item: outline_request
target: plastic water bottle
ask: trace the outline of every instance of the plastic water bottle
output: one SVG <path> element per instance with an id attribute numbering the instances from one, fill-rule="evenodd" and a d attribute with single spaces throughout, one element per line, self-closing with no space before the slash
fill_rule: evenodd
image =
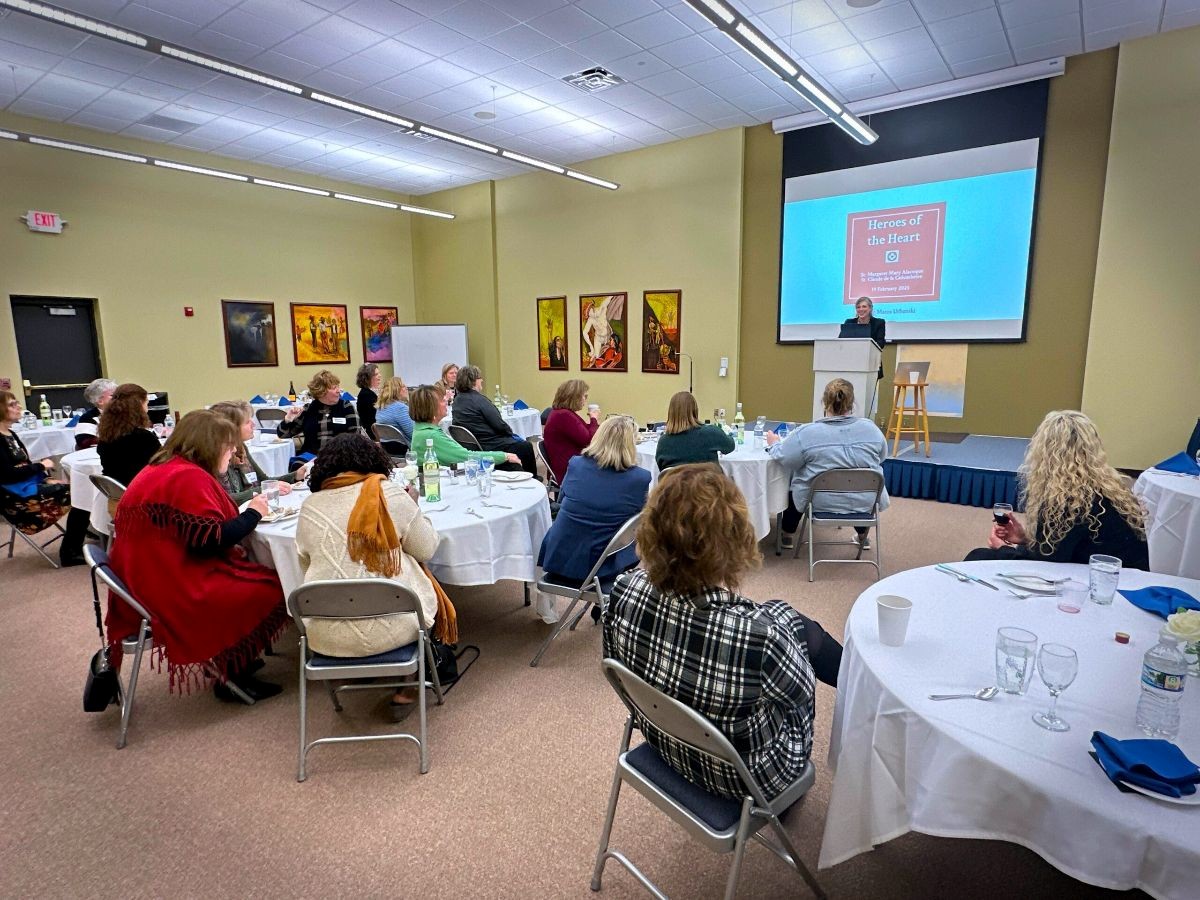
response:
<path id="1" fill-rule="evenodd" d="M 493 403 L 498 410 L 503 410 L 504 402 L 503 396 L 500 390 L 500 386 L 497 383 L 493 399 Z"/>
<path id="2" fill-rule="evenodd" d="M 440 502 L 441 498 L 440 487 L 440 467 L 437 456 L 433 448 L 433 439 L 426 439 L 426 451 L 423 464 L 424 482 L 423 489 L 426 502 Z"/>
<path id="3" fill-rule="evenodd" d="M 765 418 L 760 416 L 755 420 L 754 433 L 754 446 L 757 450 L 763 448 L 765 441 Z"/>
<path id="4" fill-rule="evenodd" d="M 164 427 L 164 435 L 169 437 L 172 433 L 175 426 L 175 420 L 172 414 L 168 412 L 164 419 L 163 425 Z"/>
<path id="5" fill-rule="evenodd" d="M 1180 706 L 1187 677 L 1187 661 L 1179 646 L 1180 639 L 1165 628 L 1161 630 L 1158 644 L 1150 649 L 1144 656 L 1140 686 L 1141 693 L 1136 712 L 1136 726 L 1150 736 L 1173 740 L 1178 734 L 1180 726 Z"/>

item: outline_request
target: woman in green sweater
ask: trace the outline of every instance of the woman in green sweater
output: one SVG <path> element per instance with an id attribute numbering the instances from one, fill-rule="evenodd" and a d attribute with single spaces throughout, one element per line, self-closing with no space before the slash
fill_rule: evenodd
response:
<path id="1" fill-rule="evenodd" d="M 442 430 L 439 424 L 447 412 L 446 393 L 430 385 L 423 385 L 410 391 L 409 402 L 409 412 L 414 424 L 411 446 L 419 460 L 423 460 L 428 440 L 433 440 L 433 448 L 440 465 L 452 466 L 463 462 L 468 458 L 489 459 L 498 465 L 513 464 L 520 468 L 520 460 L 515 454 L 498 451 L 471 451 L 461 445 Z"/>
<path id="2" fill-rule="evenodd" d="M 272 479 L 261 469 L 250 454 L 245 442 L 253 436 L 253 409 L 247 401 L 236 400 L 219 402 L 208 408 L 238 426 L 241 440 L 232 457 L 225 473 L 218 479 L 235 504 L 239 505 L 260 492 L 263 480 L 275 480 L 281 482 L 280 494 L 290 493 L 293 482 L 305 480 L 312 465 L 311 461 L 296 470 Z"/>
<path id="3" fill-rule="evenodd" d="M 669 402 L 665 434 L 659 439 L 656 452 L 656 463 L 660 472 L 677 465 L 706 462 L 718 463 L 720 454 L 732 453 L 736 447 L 735 439 L 717 425 L 700 425 L 697 400 L 690 392 L 682 391 L 675 394 Z"/>

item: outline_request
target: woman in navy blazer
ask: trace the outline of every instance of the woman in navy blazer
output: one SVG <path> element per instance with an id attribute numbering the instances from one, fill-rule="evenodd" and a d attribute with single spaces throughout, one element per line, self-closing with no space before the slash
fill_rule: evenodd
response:
<path id="1" fill-rule="evenodd" d="M 628 519 L 640 512 L 646 502 L 651 480 L 650 472 L 636 465 L 635 424 L 627 417 L 612 417 L 602 423 L 588 447 L 570 460 L 560 493 L 560 510 L 540 548 L 538 564 L 549 574 L 580 581 L 586 577 L 611 539 Z M 631 545 L 608 560 L 598 574 L 606 582 L 638 563 L 636 552 Z"/>

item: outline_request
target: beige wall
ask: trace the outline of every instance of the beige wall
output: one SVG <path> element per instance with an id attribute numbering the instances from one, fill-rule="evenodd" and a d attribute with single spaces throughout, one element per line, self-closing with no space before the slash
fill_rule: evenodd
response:
<path id="1" fill-rule="evenodd" d="M 392 211 L 0 140 L 0 195 L 4 200 L 0 234 L 0 374 L 21 381 L 11 317 L 10 294 L 97 298 L 105 375 L 170 392 L 173 407 L 184 409 L 264 391 L 283 392 L 292 378 L 298 390 L 319 367 L 294 365 L 286 328 L 289 301 L 346 304 L 351 322 L 351 364 L 333 367 L 351 391 L 362 352 L 358 305 L 397 305 L 401 321 L 415 321 L 409 215 Z M 220 314 L 220 299 L 274 301 L 280 362 L 279 368 L 227 368 Z M 5 114 L 0 125 L 145 153 L 168 155 L 162 146 Z M 171 149 L 172 159 L 323 187 L 336 186 L 319 178 Z M 33 234 L 16 217 L 31 208 L 57 211 L 70 223 L 61 236 Z M 339 183 L 338 190 L 368 194 L 363 188 Z M 195 317 L 184 318 L 183 306 L 194 306 Z"/>
<path id="2" fill-rule="evenodd" d="M 1096 285 L 1082 407 L 1097 422 L 1115 465 L 1142 469 L 1182 449 L 1200 411 L 1200 297 L 1200 257 L 1197 252 L 1197 211 L 1200 207 L 1200 179 L 1196 174 L 1197 148 L 1200 144 L 1200 27 L 1123 44 L 1118 75 Z"/>

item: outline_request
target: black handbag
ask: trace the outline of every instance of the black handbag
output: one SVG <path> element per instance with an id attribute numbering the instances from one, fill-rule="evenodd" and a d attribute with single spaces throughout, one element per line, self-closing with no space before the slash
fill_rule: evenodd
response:
<path id="1" fill-rule="evenodd" d="M 479 648 L 475 645 L 465 645 L 461 650 L 457 650 L 457 645 L 445 644 L 435 640 L 430 642 L 435 663 L 435 667 L 439 682 L 445 692 L 455 685 L 478 658 L 480 654 Z M 458 660 L 468 653 L 474 654 L 460 670 Z"/>
<path id="2" fill-rule="evenodd" d="M 101 646 L 93 655 L 89 664 L 83 694 L 83 707 L 85 712 L 102 712 L 119 699 L 120 685 L 117 671 L 112 667 L 109 656 L 110 652 L 104 633 L 98 589 L 94 570 L 92 576 L 93 600 L 96 623 L 100 638 Z"/>

